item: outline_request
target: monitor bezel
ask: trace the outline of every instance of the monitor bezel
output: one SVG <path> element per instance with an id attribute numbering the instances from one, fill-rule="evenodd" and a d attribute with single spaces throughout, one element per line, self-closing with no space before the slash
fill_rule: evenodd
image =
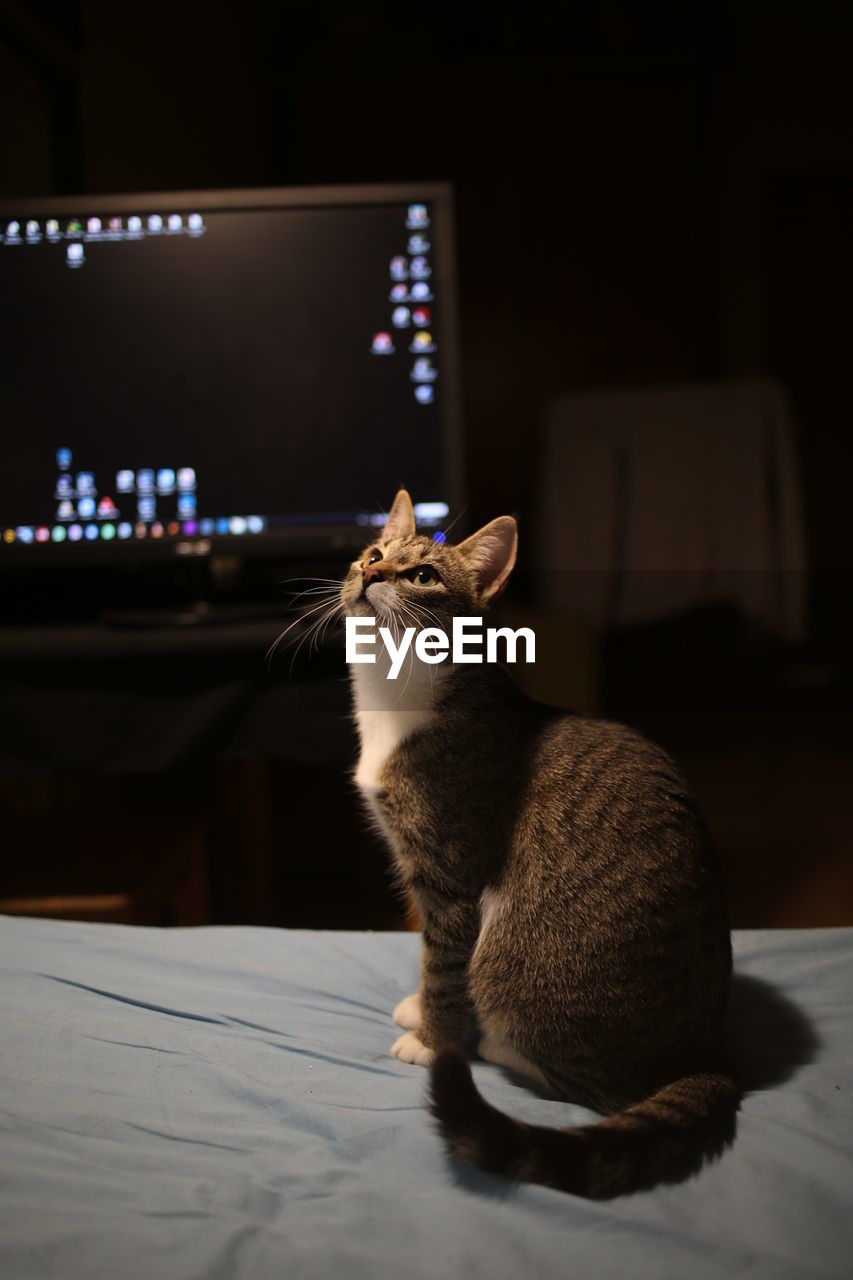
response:
<path id="1" fill-rule="evenodd" d="M 348 184 L 41 197 L 0 200 L 0 217 L 35 217 L 185 211 L 234 212 L 281 208 L 339 207 L 422 202 L 432 205 L 434 238 L 438 246 L 436 283 L 437 307 L 443 349 L 441 363 L 445 494 L 412 494 L 413 501 L 447 499 L 456 533 L 464 532 L 465 488 L 454 200 L 452 183 L 432 182 Z M 298 524 L 250 535 L 215 534 L 208 536 L 87 543 L 31 546 L 13 543 L 0 548 L 0 569 L 47 568 L 107 565 L 114 567 L 151 562 L 185 561 L 188 557 L 293 558 L 332 556 L 358 551 L 370 538 L 364 526 Z M 395 495 L 387 495 L 388 507 Z"/>

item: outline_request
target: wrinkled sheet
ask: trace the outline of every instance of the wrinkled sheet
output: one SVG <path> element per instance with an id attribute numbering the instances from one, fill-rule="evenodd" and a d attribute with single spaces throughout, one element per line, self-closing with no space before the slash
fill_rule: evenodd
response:
<path id="1" fill-rule="evenodd" d="M 449 1162 L 424 1109 L 425 1072 L 390 1058 L 393 1006 L 417 984 L 417 935 L 279 931 L 232 927 L 172 931 L 5 918 L 0 918 L 0 1274 L 7 1280 L 46 1276 L 169 1279 L 173 1277 L 323 1277 L 549 1276 L 814 1278 L 849 1275 L 853 1256 L 853 980 L 853 929 L 737 933 L 731 1036 L 748 1091 L 733 1148 L 687 1182 L 598 1204 L 534 1186 L 516 1187 Z M 485 1096 L 509 1112 L 542 1123 L 565 1124 L 588 1119 L 590 1112 L 542 1097 L 500 1069 L 481 1062 L 474 1071 Z"/>

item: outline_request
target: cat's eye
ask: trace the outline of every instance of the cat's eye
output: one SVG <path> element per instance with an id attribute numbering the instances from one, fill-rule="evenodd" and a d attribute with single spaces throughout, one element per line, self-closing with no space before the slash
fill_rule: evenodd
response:
<path id="1" fill-rule="evenodd" d="M 369 552 L 367 565 L 373 564 L 383 559 L 382 553 L 378 548 L 374 548 Z"/>
<path id="2" fill-rule="evenodd" d="M 436 570 L 431 566 L 421 566 L 412 573 L 412 581 L 419 585 L 429 585 L 441 580 Z"/>

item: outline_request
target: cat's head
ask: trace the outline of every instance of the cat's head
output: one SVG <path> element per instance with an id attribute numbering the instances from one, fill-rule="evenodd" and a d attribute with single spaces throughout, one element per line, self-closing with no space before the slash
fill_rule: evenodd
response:
<path id="1" fill-rule="evenodd" d="M 413 506 L 407 491 L 399 490 L 381 535 L 352 563 L 342 585 L 341 600 L 344 614 L 376 617 L 381 623 L 392 621 L 417 628 L 438 627 L 449 631 L 453 617 L 480 615 L 505 587 L 515 563 L 517 546 L 517 524 L 512 516 L 499 517 L 456 546 L 417 533 Z"/>

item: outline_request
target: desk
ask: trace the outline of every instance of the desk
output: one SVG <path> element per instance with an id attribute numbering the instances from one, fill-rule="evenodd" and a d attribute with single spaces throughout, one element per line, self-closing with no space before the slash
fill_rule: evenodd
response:
<path id="1" fill-rule="evenodd" d="M 131 630 L 94 626 L 0 629 L 0 795 L 7 813 L 24 823 L 29 848 L 48 860 L 37 877 L 41 896 L 56 897 L 62 855 L 51 831 L 100 819 L 120 828 L 115 854 L 117 893 L 133 859 L 131 831 L 149 821 L 168 832 L 189 822 L 209 880 L 212 920 L 254 923 L 348 924 L 350 910 L 363 912 L 356 922 L 376 927 L 395 922 L 398 911 L 385 881 L 385 853 L 365 824 L 348 775 L 356 748 L 342 649 L 335 643 L 310 661 L 301 654 L 291 675 L 288 651 L 267 664 L 266 652 L 285 624 L 277 617 L 217 626 Z M 14 878 L 18 898 L 28 896 L 20 876 L 0 873 L 0 899 Z M 160 916 L 175 917 L 174 905 L 159 903 Z M 111 918 L 127 919 L 127 903 Z M 109 891 L 99 870 L 99 895 Z"/>

